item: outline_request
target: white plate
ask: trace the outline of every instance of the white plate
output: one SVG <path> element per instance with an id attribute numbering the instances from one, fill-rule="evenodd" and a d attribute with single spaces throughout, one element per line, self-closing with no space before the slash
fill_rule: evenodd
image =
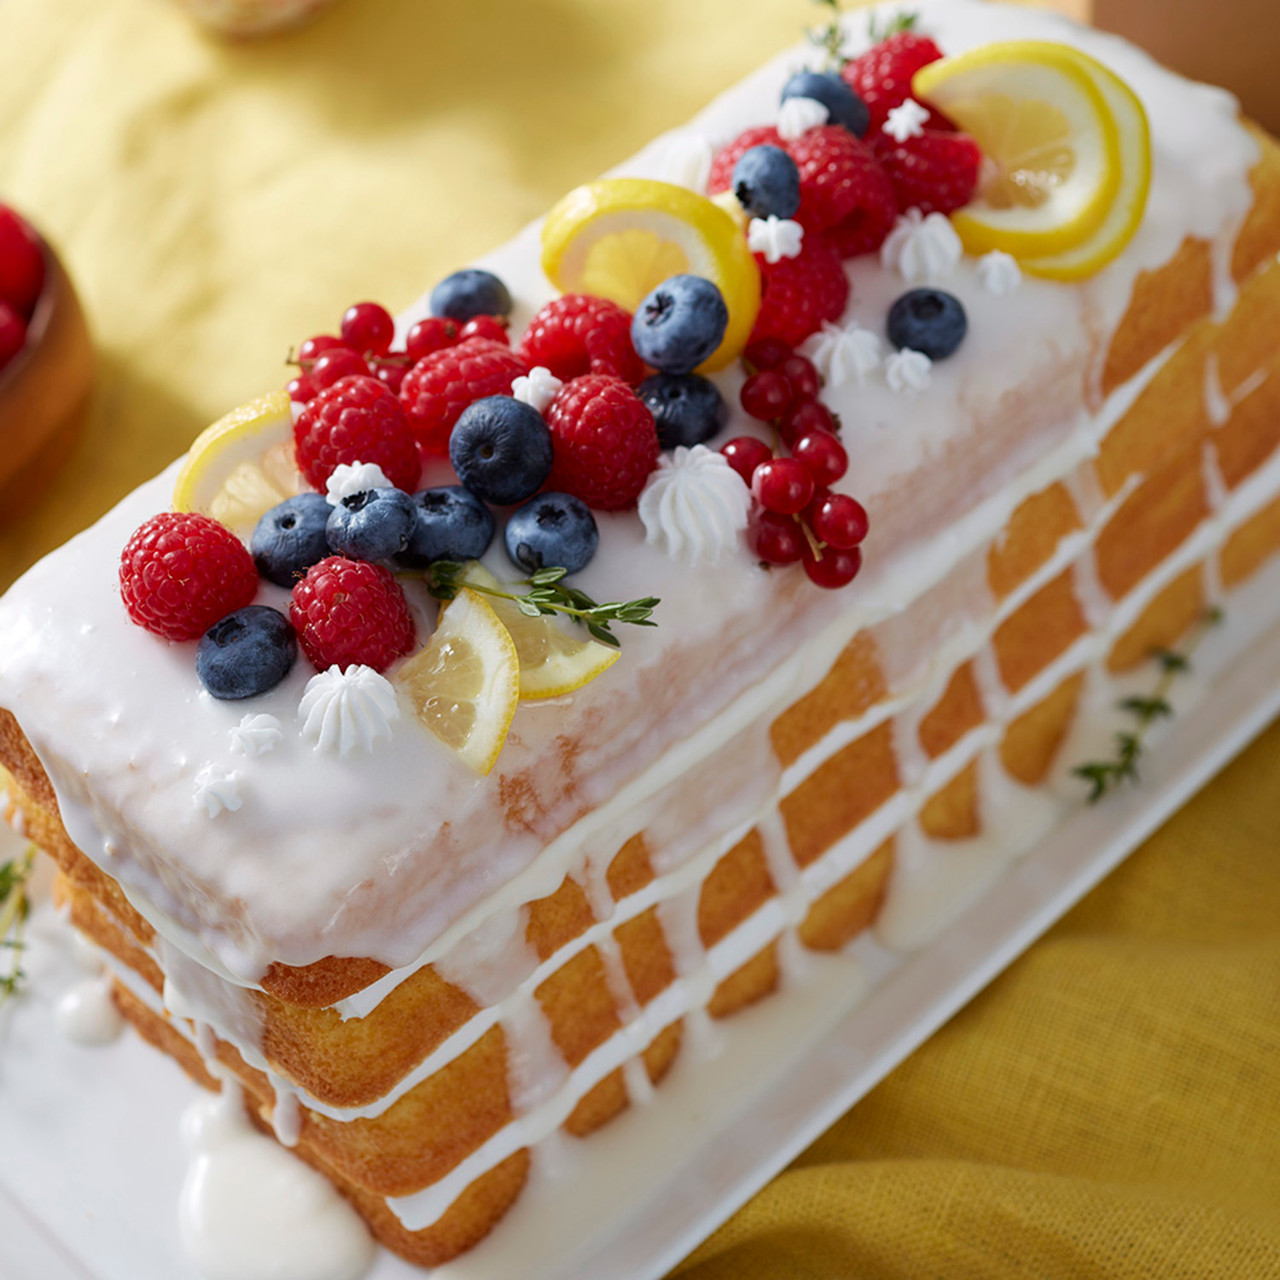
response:
<path id="1" fill-rule="evenodd" d="M 633 1108 L 586 1142 L 564 1139 L 541 1157 L 543 1169 L 488 1241 L 435 1275 L 445 1280 L 647 1280 L 665 1273 L 998 973 L 1252 739 L 1280 710 L 1280 628 L 1206 647 L 1204 668 L 1221 670 L 1194 707 L 1182 714 L 1148 759 L 1141 784 L 1077 812 L 922 951 L 903 960 L 861 940 L 846 957 L 818 958 L 796 989 L 722 1023 L 723 1053 L 714 1061 L 683 1053 L 652 1106 Z M 109 1049 L 81 1049 L 60 1038 L 49 1013 L 58 992 L 75 976 L 64 950 L 48 940 L 62 927 L 47 919 L 34 930 L 31 990 L 0 1029 L 0 1276 L 9 1280 L 194 1280 L 176 1237 L 176 1201 L 184 1169 L 176 1121 L 196 1088 L 164 1058 L 131 1035 Z M 1230 606 L 1233 623 L 1250 616 L 1251 603 L 1275 597 L 1278 574 L 1269 572 Z M 423 1273 L 383 1252 L 369 1280 L 419 1280 Z"/>

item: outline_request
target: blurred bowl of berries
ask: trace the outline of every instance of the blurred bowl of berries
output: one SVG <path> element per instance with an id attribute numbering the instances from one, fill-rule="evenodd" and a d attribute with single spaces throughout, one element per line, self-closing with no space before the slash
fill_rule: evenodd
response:
<path id="1" fill-rule="evenodd" d="M 71 283 L 55 252 L 21 215 L 0 203 L 0 510 L 7 521 L 27 511 L 43 492 L 73 448 L 85 419 L 93 367 L 93 353 L 85 318 Z"/>

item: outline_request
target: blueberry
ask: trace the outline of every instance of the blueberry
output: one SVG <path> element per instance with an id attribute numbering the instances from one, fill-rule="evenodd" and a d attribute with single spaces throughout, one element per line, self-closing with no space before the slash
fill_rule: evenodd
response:
<path id="1" fill-rule="evenodd" d="M 290 671 L 296 658 L 297 644 L 293 629 L 282 613 L 265 606 L 253 605 L 235 611 L 214 624 L 199 641 L 196 657 L 197 675 L 212 697 L 224 700 L 245 699 L 265 693 L 281 682 Z"/>
<path id="2" fill-rule="evenodd" d="M 866 104 L 838 74 L 802 70 L 791 77 L 782 90 L 781 101 L 797 97 L 816 100 L 828 108 L 830 123 L 841 125 L 860 138 L 866 134 L 870 121 L 870 113 Z"/>
<path id="3" fill-rule="evenodd" d="M 661 372 L 676 374 L 689 373 L 711 355 L 721 343 L 728 323 L 728 309 L 719 289 L 709 280 L 695 275 L 683 274 L 671 277 L 651 291 L 641 303 L 633 318 L 631 333 L 634 348 L 641 358 Z"/>
<path id="4" fill-rule="evenodd" d="M 650 410 L 654 418 L 661 447 L 667 449 L 704 443 L 718 432 L 723 424 L 726 408 L 721 394 L 712 382 L 697 374 L 657 374 L 644 380 L 637 389 L 637 394 Z"/>
<path id="5" fill-rule="evenodd" d="M 512 300 L 506 285 L 495 275 L 482 269 L 468 268 L 453 273 L 434 287 L 430 299 L 430 308 L 433 315 L 463 322 L 480 315 L 508 316 L 512 308 Z"/>
<path id="6" fill-rule="evenodd" d="M 354 560 L 378 562 L 389 560 L 407 547 L 416 525 L 417 516 L 415 504 L 409 495 L 395 488 L 378 488 L 344 497 L 331 509 L 326 532 L 331 552 Z"/>
<path id="7" fill-rule="evenodd" d="M 922 287 L 907 291 L 894 302 L 888 314 L 887 334 L 894 347 L 907 348 L 922 352 L 932 360 L 940 360 L 952 355 L 965 337 L 967 330 L 967 317 L 961 302 L 950 293 L 934 288 Z"/>
<path id="8" fill-rule="evenodd" d="M 735 196 L 746 212 L 753 217 L 766 218 L 772 215 L 785 219 L 793 217 L 800 205 L 800 180 L 797 165 L 782 148 L 766 144 L 747 149 L 738 160 L 733 170 L 731 184 Z"/>
<path id="9" fill-rule="evenodd" d="M 532 406 L 505 394 L 482 398 L 466 408 L 453 428 L 449 445 L 449 458 L 463 485 L 481 499 L 501 506 L 523 501 L 537 491 L 546 480 L 552 465 L 552 441 L 550 431 L 541 415 Z"/>
<path id="10" fill-rule="evenodd" d="M 577 498 L 563 493 L 541 493 L 511 514 L 505 530 L 505 542 L 508 555 L 514 564 L 529 574 L 545 567 L 561 566 L 570 574 L 579 571 L 592 559 L 598 546 L 599 536 L 596 522 L 587 506 Z"/>
<path id="11" fill-rule="evenodd" d="M 260 574 L 278 585 L 292 587 L 315 564 L 331 554 L 325 531 L 331 509 L 325 496 L 315 492 L 305 492 L 289 498 L 263 515 L 254 530 L 250 546 Z"/>
<path id="12" fill-rule="evenodd" d="M 436 560 L 462 561 L 480 558 L 489 547 L 495 531 L 494 519 L 486 504 L 463 486 L 457 485 L 425 490 L 413 496 L 416 524 L 406 549 L 398 558 L 398 562 L 409 567 L 423 567 Z"/>

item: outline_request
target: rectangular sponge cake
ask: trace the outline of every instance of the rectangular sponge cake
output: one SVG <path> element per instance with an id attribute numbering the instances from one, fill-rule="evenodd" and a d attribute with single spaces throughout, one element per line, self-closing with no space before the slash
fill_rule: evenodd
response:
<path id="1" fill-rule="evenodd" d="M 1024 277 L 1012 293 L 990 293 L 975 260 L 963 258 L 943 282 L 968 311 L 966 343 L 914 394 L 830 369 L 822 398 L 842 420 L 854 492 L 872 517 L 862 576 L 842 591 L 819 592 L 798 569 L 765 571 L 745 547 L 715 565 L 676 564 L 629 513 L 601 518 L 601 552 L 575 580 L 598 600 L 661 596 L 654 630 L 622 629 L 622 657 L 607 674 L 564 699 L 521 705 L 494 771 L 478 778 L 408 716 L 369 754 L 325 755 L 297 730 L 306 663 L 251 708 L 276 717 L 283 739 L 271 753 L 246 758 L 230 746 L 246 707 L 201 696 L 189 645 L 165 644 L 128 622 L 116 586 L 120 550 L 135 526 L 170 503 L 172 468 L 31 571 L 0 604 L 0 755 L 28 833 L 56 860 L 72 921 L 110 954 L 119 1006 L 140 1032 L 211 1089 L 226 1072 L 242 1081 L 257 1120 L 335 1182 L 391 1250 L 431 1266 L 467 1250 L 491 1230 L 537 1172 L 539 1143 L 559 1132 L 583 1139 L 630 1105 L 662 1106 L 662 1078 L 718 1021 L 798 980 L 804 951 L 840 951 L 864 931 L 903 951 L 925 945 L 1006 867 L 1084 801 L 1071 769 L 1109 739 L 1122 681 L 1220 605 L 1228 615 L 1280 544 L 1280 147 L 1239 119 L 1230 95 L 1174 77 L 1127 44 L 1037 12 L 939 0 L 923 5 L 921 24 L 949 54 L 1002 38 L 1074 44 L 1113 68 L 1144 102 L 1152 129 L 1153 177 L 1144 221 L 1123 254 L 1091 279 L 1068 283 Z M 790 50 L 619 170 L 673 180 L 749 126 L 775 120 L 780 86 L 804 55 Z M 548 298 L 535 225 L 485 261 L 514 295 L 516 332 Z M 893 267 L 866 256 L 845 263 L 853 288 L 844 323 L 877 331 L 906 282 Z M 193 802 L 197 773 L 213 764 L 239 775 L 241 807 L 212 816 Z M 732 413 L 719 442 L 750 428 L 736 404 L 741 372 L 716 375 Z"/>

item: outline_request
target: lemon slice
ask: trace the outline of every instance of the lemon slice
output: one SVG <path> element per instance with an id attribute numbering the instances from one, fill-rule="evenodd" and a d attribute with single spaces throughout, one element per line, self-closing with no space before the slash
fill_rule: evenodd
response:
<path id="1" fill-rule="evenodd" d="M 465 587 L 442 609 L 440 622 L 428 645 L 399 666 L 392 678 L 410 698 L 420 721 L 478 774 L 489 774 L 502 749 L 519 698 L 519 669 L 515 643 L 495 612 L 480 594 Z"/>
<path id="2" fill-rule="evenodd" d="M 605 297 L 633 312 L 649 291 L 674 274 L 689 273 L 709 278 L 720 289 L 729 310 L 729 323 L 721 346 L 701 367 L 705 372 L 723 368 L 739 355 L 751 333 L 760 304 L 760 275 L 737 219 L 710 199 L 680 186 L 649 179 L 612 178 L 589 183 L 570 192 L 550 212 L 544 225 L 542 264 L 548 280 L 563 292 L 579 292 Z"/>
<path id="3" fill-rule="evenodd" d="M 565 695 L 583 687 L 613 665 L 620 655 L 620 650 L 589 638 L 582 638 L 569 633 L 546 615 L 531 617 L 523 614 L 514 602 L 494 597 L 485 598 L 510 634 L 515 645 L 519 666 L 519 696 L 522 701 L 545 699 Z M 472 562 L 463 576 L 464 581 L 491 588 L 501 587 L 499 581 L 478 562 Z"/>
<path id="4" fill-rule="evenodd" d="M 249 536 L 261 515 L 301 488 L 294 458 L 290 404 L 286 391 L 272 392 L 237 408 L 204 430 L 194 441 L 175 482 L 172 501 L 174 511 L 193 511 L 212 516 L 241 536 Z"/>
<path id="5" fill-rule="evenodd" d="M 1030 273 L 1075 278 L 1093 273 L 1122 250 L 1140 222 L 1150 175 L 1149 135 L 1145 112 L 1131 90 L 1101 63 L 1068 45 L 1038 41 L 1012 41 L 985 45 L 924 67 L 913 76 L 912 93 L 938 108 L 976 139 L 985 159 L 977 198 L 951 218 L 969 254 L 999 249 L 1016 256 Z"/>

